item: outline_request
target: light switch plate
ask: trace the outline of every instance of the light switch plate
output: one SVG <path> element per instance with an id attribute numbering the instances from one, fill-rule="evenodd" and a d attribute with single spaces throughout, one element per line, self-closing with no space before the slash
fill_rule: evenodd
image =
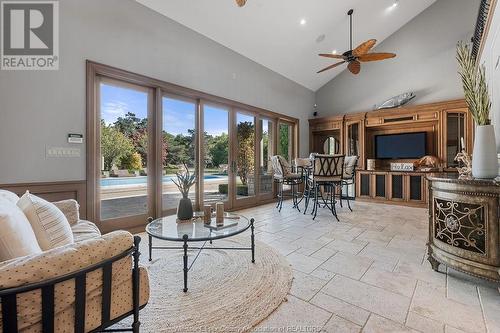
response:
<path id="1" fill-rule="evenodd" d="M 81 149 L 79 148 L 57 147 L 46 147 L 46 157 L 51 158 L 76 158 L 81 156 Z"/>

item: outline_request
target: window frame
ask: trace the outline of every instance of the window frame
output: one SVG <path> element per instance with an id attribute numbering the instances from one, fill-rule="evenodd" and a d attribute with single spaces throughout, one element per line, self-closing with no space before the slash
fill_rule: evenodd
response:
<path id="1" fill-rule="evenodd" d="M 86 182 L 87 218 L 96 223 L 103 233 L 118 229 L 127 229 L 133 231 L 142 231 L 147 221 L 146 217 L 142 222 L 135 219 L 119 218 L 116 223 L 101 222 L 100 218 L 99 187 L 96 182 L 100 179 L 100 134 L 98 129 L 100 125 L 99 104 L 99 83 L 103 80 L 108 80 L 126 85 L 140 86 L 151 92 L 150 102 L 152 111 L 150 118 L 148 110 L 148 131 L 150 150 L 148 157 L 148 177 L 150 173 L 152 178 L 147 180 L 153 183 L 149 188 L 153 189 L 152 193 L 148 193 L 148 216 L 156 218 L 166 213 L 173 213 L 173 209 L 162 211 L 162 181 L 162 169 L 158 166 L 161 161 L 161 150 L 157 146 L 162 134 L 162 100 L 164 96 L 170 96 L 191 101 L 196 100 L 197 104 L 195 151 L 197 172 L 199 178 L 202 171 L 200 159 L 203 147 L 201 140 L 204 136 L 200 134 L 203 123 L 202 105 L 219 105 L 229 110 L 231 119 L 237 111 L 254 115 L 255 119 L 265 118 L 273 121 L 274 133 L 273 151 L 277 152 L 277 139 L 279 124 L 284 123 L 291 125 L 293 137 L 292 158 L 297 157 L 299 153 L 299 119 L 243 103 L 188 88 L 92 61 L 87 59 L 86 64 Z M 202 184 L 198 180 L 196 184 L 197 198 L 194 209 L 199 209 L 203 201 Z M 257 204 L 262 204 L 272 201 L 275 197 L 273 192 L 272 198 L 261 198 Z M 231 121 L 229 131 L 233 131 Z M 256 150 L 259 144 L 256 137 Z M 236 208 L 244 208 L 240 206 Z"/>

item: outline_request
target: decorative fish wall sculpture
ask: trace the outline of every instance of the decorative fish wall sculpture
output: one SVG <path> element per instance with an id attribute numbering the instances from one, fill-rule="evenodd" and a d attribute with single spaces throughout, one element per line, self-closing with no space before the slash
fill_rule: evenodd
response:
<path id="1" fill-rule="evenodd" d="M 391 98 L 378 105 L 375 105 L 374 109 L 376 110 L 385 109 L 395 108 L 404 105 L 417 96 L 412 92 L 407 92 Z"/>

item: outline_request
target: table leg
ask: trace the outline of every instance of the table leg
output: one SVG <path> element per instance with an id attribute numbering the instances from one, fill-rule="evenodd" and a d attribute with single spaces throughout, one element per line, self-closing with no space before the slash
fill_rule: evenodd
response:
<path id="1" fill-rule="evenodd" d="M 184 249 L 183 262 L 184 268 L 183 266 L 184 280 L 184 286 L 183 291 L 186 292 L 188 291 L 187 283 L 188 275 L 188 258 L 187 254 L 188 246 L 187 240 L 188 242 L 188 237 L 189 236 L 185 235 L 183 237 L 184 242 L 183 249 Z"/>
<path id="2" fill-rule="evenodd" d="M 149 235 L 149 244 L 148 242 L 149 250 L 149 261 L 152 261 L 152 237 L 153 236 Z"/>
<path id="3" fill-rule="evenodd" d="M 254 227 L 254 221 L 253 217 L 250 221 L 251 225 L 251 245 L 252 259 L 252 263 L 255 263 L 255 244 Z"/>

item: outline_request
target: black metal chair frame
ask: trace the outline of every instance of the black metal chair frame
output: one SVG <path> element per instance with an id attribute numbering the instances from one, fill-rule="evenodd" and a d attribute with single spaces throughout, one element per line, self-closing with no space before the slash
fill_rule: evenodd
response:
<path id="1" fill-rule="evenodd" d="M 303 172 L 302 170 L 300 178 L 289 178 L 284 175 L 280 178 L 274 177 L 274 181 L 278 186 L 277 196 L 278 200 L 276 207 L 280 213 L 282 208 L 283 202 L 284 197 L 291 197 L 293 202 L 293 208 L 296 208 L 300 213 L 299 203 L 298 198 L 299 194 L 297 189 L 299 185 L 303 183 Z M 291 186 L 291 194 L 285 193 L 283 189 L 284 185 L 288 185 Z M 278 159 L 278 163 L 279 163 L 282 170 L 285 170 L 285 166 L 282 164 L 280 159 Z"/>
<path id="2" fill-rule="evenodd" d="M 73 279 L 75 282 L 75 309 L 74 332 L 79 333 L 85 332 L 86 288 L 86 280 L 87 274 L 96 270 L 102 269 L 102 276 L 103 280 L 102 291 L 101 325 L 89 332 L 124 332 L 128 331 L 138 333 L 140 325 L 139 316 L 139 311 L 146 305 L 140 306 L 139 301 L 140 295 L 139 244 L 141 240 L 139 236 L 134 236 L 134 245 L 129 249 L 120 254 L 80 270 L 58 277 L 44 281 L 0 290 L 0 297 L 2 308 L 2 321 L 4 333 L 13 333 L 18 332 L 17 301 L 17 296 L 24 293 L 36 290 L 41 290 L 42 300 L 42 333 L 54 333 L 55 305 L 55 298 L 54 291 L 57 284 Z M 122 315 L 114 319 L 110 319 L 111 307 L 112 275 L 112 264 L 129 256 L 133 256 L 133 266 L 131 270 L 132 275 L 133 301 L 133 309 L 129 312 Z M 131 315 L 133 315 L 133 322 L 131 328 L 105 329 L 111 326 Z"/>
<path id="3" fill-rule="evenodd" d="M 316 172 L 316 164 L 320 159 L 315 157 L 313 161 L 312 176 L 314 178 L 308 180 L 309 184 L 308 185 L 309 191 L 313 191 L 313 195 L 314 205 L 311 213 L 313 216 L 313 220 L 316 218 L 318 209 L 320 205 L 319 199 L 320 187 L 323 186 L 325 192 L 330 193 L 328 196 L 331 202 L 326 201 L 322 193 L 321 196 L 324 206 L 330 209 L 334 217 L 339 221 L 335 206 L 336 202 L 335 195 L 337 186 L 340 186 L 340 196 L 342 196 L 342 182 L 341 178 L 343 175 L 344 161 L 345 155 L 334 155 L 330 156 L 322 156 L 321 158 L 325 160 L 321 165 L 319 173 Z M 315 179 L 315 177 L 340 177 L 340 181 L 320 181 Z M 308 196 L 306 197 L 305 212 L 307 209 L 311 198 Z M 339 171 L 336 173 L 332 172 L 332 163 L 335 163 L 335 167 L 333 170 Z M 338 170 L 338 160 L 343 160 L 340 166 L 340 170 Z"/>

